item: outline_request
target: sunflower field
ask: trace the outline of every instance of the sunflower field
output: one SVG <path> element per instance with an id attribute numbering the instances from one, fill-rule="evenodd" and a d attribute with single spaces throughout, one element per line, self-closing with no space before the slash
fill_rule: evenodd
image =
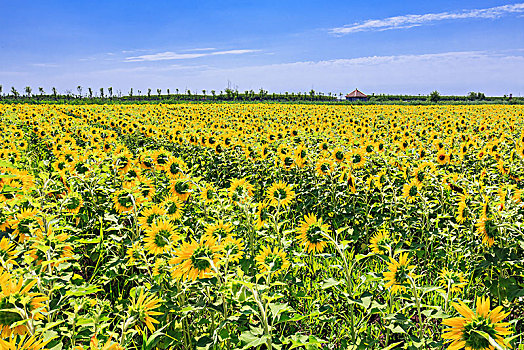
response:
<path id="1" fill-rule="evenodd" d="M 494 105 L 460 106 L 381 106 L 261 104 L 56 105 L 2 104 L 0 108 L 0 349 L 475 349 L 524 349 L 524 106 Z"/>

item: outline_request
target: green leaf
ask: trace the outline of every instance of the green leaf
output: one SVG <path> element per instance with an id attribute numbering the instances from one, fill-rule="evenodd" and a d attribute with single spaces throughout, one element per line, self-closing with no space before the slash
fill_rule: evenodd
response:
<path id="1" fill-rule="evenodd" d="M 77 287 L 73 289 L 66 292 L 66 296 L 83 296 L 95 293 L 103 290 L 97 286 L 91 285 L 92 286 Z"/>
<path id="2" fill-rule="evenodd" d="M 327 289 L 340 284 L 343 283 L 339 281 L 332 278 L 330 278 L 326 280 L 322 283 L 321 289 Z"/>

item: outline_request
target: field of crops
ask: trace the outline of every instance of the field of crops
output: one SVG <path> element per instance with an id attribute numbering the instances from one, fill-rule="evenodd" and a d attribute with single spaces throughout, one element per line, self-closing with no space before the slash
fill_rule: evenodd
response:
<path id="1" fill-rule="evenodd" d="M 524 106 L 350 106 L 267 104 L 88 105 L 18 105 L 0 105 L 0 349 L 396 349 L 522 349 L 524 326 Z"/>

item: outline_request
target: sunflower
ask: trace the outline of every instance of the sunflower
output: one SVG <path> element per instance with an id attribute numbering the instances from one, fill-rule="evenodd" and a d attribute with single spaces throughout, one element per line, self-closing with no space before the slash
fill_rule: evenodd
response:
<path id="1" fill-rule="evenodd" d="M 349 168 L 344 168 L 341 173 L 339 177 L 339 181 L 347 184 L 352 193 L 356 193 L 356 186 L 355 179 L 352 174 Z"/>
<path id="2" fill-rule="evenodd" d="M 64 198 L 63 202 L 63 206 L 66 211 L 72 213 L 77 214 L 82 207 L 83 203 L 82 195 L 76 192 L 69 192 L 67 196 Z"/>
<path id="3" fill-rule="evenodd" d="M 204 188 L 202 189 L 200 193 L 200 197 L 204 202 L 205 204 L 209 204 L 214 202 L 216 199 L 217 194 L 217 190 L 211 185 L 210 184 L 206 184 Z"/>
<path id="4" fill-rule="evenodd" d="M 449 288 L 449 293 L 459 293 L 463 289 L 466 284 L 466 281 L 464 277 L 462 272 L 455 271 L 447 269 L 448 268 L 443 268 L 439 276 L 440 284 L 443 287 L 447 289 Z"/>
<path id="5" fill-rule="evenodd" d="M 497 237 L 498 229 L 497 225 L 492 221 L 494 219 L 483 216 L 476 222 L 477 233 L 482 237 L 482 243 L 486 244 L 490 248 L 494 243 L 495 238 Z"/>
<path id="6" fill-rule="evenodd" d="M 226 261 L 233 263 L 237 263 L 243 257 L 244 245 L 242 239 L 237 239 L 233 237 L 228 236 L 222 243 L 222 253 Z"/>
<path id="7" fill-rule="evenodd" d="M 358 169 L 363 168 L 366 160 L 365 156 L 365 153 L 361 148 L 352 150 L 350 157 L 350 162 L 353 169 Z"/>
<path id="8" fill-rule="evenodd" d="M 153 152 L 149 151 L 150 152 L 145 152 L 140 154 L 138 157 L 137 162 L 141 169 L 147 170 L 151 170 L 154 166 L 154 159 Z"/>
<path id="9" fill-rule="evenodd" d="M 139 193 L 139 199 L 143 201 L 151 201 L 156 192 L 156 189 L 154 185 L 152 180 L 147 178 L 142 178 L 135 181 L 134 184 L 136 184 L 137 190 Z"/>
<path id="10" fill-rule="evenodd" d="M 153 224 L 160 218 L 167 214 L 166 213 L 166 209 L 157 204 L 154 205 L 148 208 L 143 209 L 141 213 L 140 212 L 141 216 L 138 217 L 138 222 L 144 229 L 149 227 Z"/>
<path id="11" fill-rule="evenodd" d="M 163 170 L 161 169 L 166 169 L 166 167 L 169 162 L 171 155 L 171 153 L 163 149 L 161 149 L 153 152 L 153 157 L 156 164 L 156 169 Z"/>
<path id="12" fill-rule="evenodd" d="M 273 250 L 269 247 L 264 247 L 260 253 L 254 258 L 261 272 L 268 272 L 277 274 L 286 270 L 290 265 L 289 261 L 287 260 L 285 252 L 276 247 Z"/>
<path id="13" fill-rule="evenodd" d="M 401 253 L 398 261 L 390 257 L 390 263 L 387 264 L 389 270 L 383 273 L 386 288 L 391 288 L 391 293 L 395 294 L 400 291 L 401 292 L 405 291 L 407 286 L 409 286 L 408 278 L 415 278 L 415 277 L 412 271 L 415 267 L 414 265 L 409 265 L 410 259 L 408 253 Z"/>
<path id="14" fill-rule="evenodd" d="M 20 243 L 24 242 L 27 237 L 31 234 L 31 230 L 39 226 L 41 220 L 37 219 L 38 211 L 37 209 L 27 209 L 23 208 L 19 214 L 17 214 L 15 218 L 11 220 L 9 224 L 12 229 L 14 229 L 13 235 L 18 238 Z"/>
<path id="15" fill-rule="evenodd" d="M 165 209 L 165 214 L 173 221 L 175 221 L 181 218 L 183 213 L 183 204 L 181 200 L 176 196 L 172 195 L 170 195 L 161 202 L 161 206 Z"/>
<path id="16" fill-rule="evenodd" d="M 445 152 L 446 151 L 442 149 L 438 151 L 437 154 L 436 160 L 439 165 L 444 165 L 450 162 L 450 156 Z"/>
<path id="17" fill-rule="evenodd" d="M 456 221 L 459 223 L 464 223 L 467 218 L 467 215 L 465 215 L 466 209 L 468 208 L 466 202 L 466 198 L 465 196 L 461 196 L 461 198 L 458 204 L 456 215 Z"/>
<path id="18" fill-rule="evenodd" d="M 11 243 L 9 239 L 7 237 L 3 237 L 0 241 L 0 261 L 1 265 L 4 269 L 8 270 L 7 265 L 18 265 L 16 261 L 13 259 L 15 258 L 17 254 L 15 250 L 15 243 Z"/>
<path id="19" fill-rule="evenodd" d="M 227 238 L 227 237 L 231 236 L 232 228 L 233 230 L 231 223 L 227 222 L 225 224 L 223 220 L 219 220 L 219 221 L 213 224 L 210 224 L 206 225 L 205 233 L 204 236 L 208 238 L 212 237 L 213 238 L 219 242 L 223 239 Z"/>
<path id="20" fill-rule="evenodd" d="M 4 339 L 12 334 L 24 335 L 28 333 L 28 329 L 25 322 L 20 322 L 28 319 L 39 320 L 44 318 L 43 313 L 47 312 L 44 302 L 49 299 L 41 293 L 34 293 L 30 291 L 37 281 L 33 280 L 26 284 L 21 276 L 19 279 L 4 270 L 0 274 L 0 325 L 1 335 Z M 15 310 L 22 306 L 26 311 L 24 315 Z M 16 326 L 11 326 L 15 323 L 19 324 Z"/>
<path id="21" fill-rule="evenodd" d="M 403 196 L 406 200 L 406 201 L 410 203 L 416 200 L 420 195 L 420 191 L 422 187 L 422 184 L 417 181 L 415 177 L 408 183 L 404 184 L 402 198 Z"/>
<path id="22" fill-rule="evenodd" d="M 73 257 L 73 248 L 70 244 L 66 242 L 71 237 L 65 232 L 59 234 L 55 234 L 55 230 L 48 226 L 46 230 L 39 229 L 35 231 L 35 236 L 31 238 L 32 244 L 27 253 L 35 262 L 36 265 L 50 265 L 55 267 Z M 41 247 L 47 247 L 44 252 Z"/>
<path id="23" fill-rule="evenodd" d="M 184 242 L 178 250 L 174 252 L 175 256 L 168 262 L 173 266 L 171 271 L 173 279 L 188 279 L 193 280 L 211 277 L 213 272 L 211 261 L 217 269 L 220 263 L 222 247 L 216 243 L 215 238 L 205 237 L 207 238 L 202 237 L 199 242 L 194 241 L 188 242 Z"/>
<path id="24" fill-rule="evenodd" d="M 9 214 L 5 208 L 0 207 L 0 232 L 5 231 L 10 227 L 10 223 L 12 219 L 10 214 Z M 0 194 L 0 199 L 2 199 L 1 196 Z"/>
<path id="25" fill-rule="evenodd" d="M 146 292 L 141 288 L 139 297 L 136 299 L 136 293 L 132 296 L 131 301 L 131 305 L 129 311 L 131 316 L 136 318 L 137 322 L 144 323 L 151 332 L 151 333 L 155 333 L 155 328 L 154 324 L 160 323 L 153 316 L 163 315 L 163 312 L 153 311 L 160 307 L 162 302 L 161 298 L 156 298 L 155 295 Z"/>
<path id="26" fill-rule="evenodd" d="M 146 238 L 144 238 L 144 248 L 151 253 L 155 255 L 161 254 L 165 252 L 170 249 L 173 243 L 179 240 L 179 237 L 173 225 L 170 221 L 163 219 L 159 219 L 150 226 L 146 231 Z"/>
<path id="27" fill-rule="evenodd" d="M 268 212 L 269 203 L 266 201 L 257 204 L 257 210 L 256 217 L 255 230 L 259 230 L 264 226 L 267 221 L 269 217 L 269 210 Z"/>
<path id="28" fill-rule="evenodd" d="M 124 213 L 129 212 L 133 210 L 134 202 L 137 206 L 137 199 L 139 195 L 135 188 L 129 187 L 131 188 L 123 188 L 117 191 L 113 195 L 113 202 L 116 209 L 118 213 Z"/>
<path id="29" fill-rule="evenodd" d="M 296 165 L 300 168 L 304 167 L 307 161 L 307 151 L 306 147 L 302 144 L 301 143 L 294 151 L 294 161 Z"/>
<path id="30" fill-rule="evenodd" d="M 452 303 L 452 305 L 461 316 L 446 319 L 441 322 L 445 325 L 451 327 L 443 330 L 442 338 L 450 343 L 448 349 L 453 350 L 458 350 L 463 348 L 474 350 L 488 350 L 495 349 L 489 338 L 498 344 L 501 348 L 510 346 L 505 341 L 503 337 L 514 333 L 509 329 L 510 323 L 500 322 L 509 315 L 509 312 L 504 312 L 501 305 L 490 311 L 490 298 L 478 297 L 476 301 L 476 308 L 475 312 L 468 307 L 465 303 L 459 300 L 458 303 Z"/>
<path id="31" fill-rule="evenodd" d="M 171 181 L 170 188 L 170 192 L 178 197 L 182 201 L 186 201 L 192 193 L 192 184 L 190 178 L 182 175 L 180 175 L 172 180 Z"/>
<path id="32" fill-rule="evenodd" d="M 233 202 L 241 202 L 245 201 L 249 197 L 253 196 L 254 187 L 248 182 L 246 178 L 240 179 L 232 179 L 231 184 L 229 190 L 229 196 Z"/>
<path id="33" fill-rule="evenodd" d="M 296 231 L 298 235 L 298 239 L 302 245 L 306 247 L 307 252 L 319 253 L 323 251 L 327 243 L 325 236 L 328 235 L 329 227 L 328 225 L 323 223 L 322 218 L 317 219 L 316 215 L 312 214 L 304 215 L 304 220 L 301 221 L 299 226 Z"/>
<path id="34" fill-rule="evenodd" d="M 319 176 L 323 176 L 331 174 L 334 170 L 335 165 L 333 160 L 330 158 L 320 157 L 317 162 L 315 167 L 316 171 L 316 172 Z"/>
<path id="35" fill-rule="evenodd" d="M 271 206 L 281 206 L 285 208 L 287 206 L 292 202 L 295 197 L 295 193 L 292 189 L 292 187 L 284 182 L 280 181 L 272 184 L 267 191 L 266 198 Z"/>
<path id="36" fill-rule="evenodd" d="M 389 233 L 386 227 L 382 227 L 382 228 L 378 230 L 376 234 L 372 236 L 369 243 L 369 247 L 370 247 L 372 252 L 376 254 L 389 255 L 391 251 L 391 248 L 394 242 Z"/>
<path id="37" fill-rule="evenodd" d="M 120 152 L 115 155 L 115 160 L 114 162 L 115 166 L 120 174 L 123 174 L 127 172 L 131 166 L 133 157 L 131 153 L 126 149 L 122 149 Z"/>
<path id="38" fill-rule="evenodd" d="M 346 153 L 342 148 L 338 147 L 337 148 L 336 147 L 332 153 L 332 156 L 335 162 L 336 161 L 338 163 L 343 163 L 346 158 Z"/>
<path id="39" fill-rule="evenodd" d="M 182 160 L 178 158 L 174 157 L 172 157 L 165 165 L 163 168 L 167 175 L 168 176 L 173 179 L 177 178 L 178 176 L 183 175 L 188 172 L 187 164 Z"/>
<path id="40" fill-rule="evenodd" d="M 292 155 L 285 153 L 287 154 L 280 154 L 279 158 L 280 160 L 280 166 L 285 170 L 290 170 L 293 166 L 295 163 L 295 159 Z"/>
<path id="41" fill-rule="evenodd" d="M 11 350 L 36 350 L 45 349 L 45 346 L 53 339 L 49 339 L 45 341 L 37 336 L 36 334 L 31 336 L 29 334 L 19 335 L 13 333 L 7 337 L 7 339 L 0 340 L 0 349 Z"/>
<path id="42" fill-rule="evenodd" d="M 128 260 L 127 263 L 129 265 L 136 265 L 142 258 L 143 247 L 140 242 L 136 242 L 132 244 L 132 246 L 127 249 L 126 254 Z"/>

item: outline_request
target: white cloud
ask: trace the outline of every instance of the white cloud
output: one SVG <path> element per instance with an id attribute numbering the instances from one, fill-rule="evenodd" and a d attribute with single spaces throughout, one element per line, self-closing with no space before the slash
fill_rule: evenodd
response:
<path id="1" fill-rule="evenodd" d="M 232 54 L 236 55 L 241 54 L 252 53 L 260 50 L 240 49 L 235 50 L 217 51 L 210 52 L 192 53 L 185 53 L 165 52 L 153 54 L 130 57 L 125 58 L 127 62 L 155 61 L 168 60 L 174 60 L 191 59 L 208 56 L 221 55 L 228 55 Z M 209 49 L 198 49 L 192 51 L 206 51 Z"/>
<path id="2" fill-rule="evenodd" d="M 514 13 L 520 13 L 524 12 L 524 2 L 518 4 L 506 5 L 483 9 L 464 10 L 457 12 L 453 12 L 431 13 L 419 15 L 407 15 L 391 17 L 383 19 L 371 19 L 361 22 L 334 28 L 329 31 L 333 34 L 340 35 L 366 31 L 382 31 L 396 29 L 402 29 L 414 27 L 432 23 L 437 21 L 466 19 L 473 18 L 493 19 Z"/>

